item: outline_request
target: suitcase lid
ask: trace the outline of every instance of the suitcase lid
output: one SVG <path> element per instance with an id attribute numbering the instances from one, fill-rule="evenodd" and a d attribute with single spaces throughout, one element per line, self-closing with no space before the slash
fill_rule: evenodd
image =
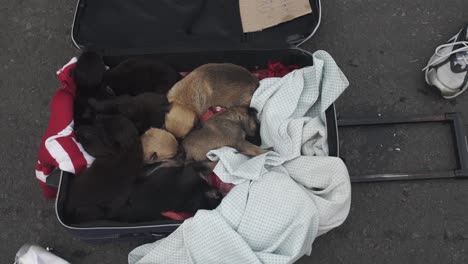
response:
<path id="1" fill-rule="evenodd" d="M 152 52 L 156 53 L 219 50 L 247 50 L 282 49 L 299 45 L 313 35 L 320 24 L 321 14 L 320 0 L 309 0 L 312 8 L 312 13 L 258 32 L 248 33 L 243 33 L 242 28 L 238 0 L 161 0 L 157 1 L 139 0 L 78 0 L 71 34 L 73 42 L 77 48 L 98 50 L 105 53 L 118 52 L 131 53 Z"/>

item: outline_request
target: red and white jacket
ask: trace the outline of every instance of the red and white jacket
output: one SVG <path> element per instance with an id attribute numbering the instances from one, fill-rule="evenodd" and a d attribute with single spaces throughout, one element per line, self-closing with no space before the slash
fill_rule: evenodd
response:
<path id="1" fill-rule="evenodd" d="M 57 190 L 50 188 L 46 185 L 46 179 L 56 168 L 66 172 L 77 173 L 90 166 L 94 158 L 84 151 L 83 147 L 76 141 L 73 129 L 73 103 L 76 92 L 76 85 L 71 75 L 71 71 L 75 66 L 77 59 L 73 58 L 67 64 L 57 71 L 57 77 L 62 86 L 55 93 L 52 99 L 50 107 L 50 117 L 48 127 L 43 137 L 40 145 L 36 167 L 36 177 L 42 187 L 43 195 L 47 198 L 55 198 Z"/>

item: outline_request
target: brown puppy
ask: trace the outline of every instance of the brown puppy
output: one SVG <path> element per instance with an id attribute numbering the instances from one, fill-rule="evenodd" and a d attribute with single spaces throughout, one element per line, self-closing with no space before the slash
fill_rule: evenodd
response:
<path id="1" fill-rule="evenodd" d="M 201 128 L 191 131 L 187 136 L 182 143 L 186 153 L 186 160 L 202 161 L 207 159 L 206 154 L 210 151 L 225 146 L 233 147 L 243 154 L 250 156 L 256 156 L 268 152 L 268 150 L 265 150 L 247 141 L 245 136 L 254 136 L 258 128 L 258 121 L 256 117 L 256 110 L 248 107 L 234 107 L 218 114 L 201 124 Z"/>
<path id="2" fill-rule="evenodd" d="M 172 158 L 177 155 L 178 147 L 178 143 L 175 137 L 170 133 L 165 130 L 156 128 L 150 128 L 141 136 L 141 140 L 143 149 L 143 158 L 145 163 L 149 164 L 164 161 Z"/>
<path id="3" fill-rule="evenodd" d="M 251 74 L 246 68 L 232 64 L 225 63 L 223 64 L 206 64 L 199 67 L 175 84 L 168 93 L 167 97 L 171 107 L 165 118 L 165 128 L 177 137 L 182 138 L 188 134 L 193 127 L 198 118 L 212 106 L 221 106 L 227 108 L 235 106 L 248 106 L 254 92 L 259 84 L 258 79 Z"/>

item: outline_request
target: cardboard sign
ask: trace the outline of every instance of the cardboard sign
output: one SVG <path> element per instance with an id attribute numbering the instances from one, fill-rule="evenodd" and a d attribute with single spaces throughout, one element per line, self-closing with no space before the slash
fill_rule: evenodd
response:
<path id="1" fill-rule="evenodd" d="M 311 6 L 309 0 L 239 0 L 239 4 L 242 23 L 244 33 L 259 31 L 265 29 L 310 13 L 312 12 Z"/>

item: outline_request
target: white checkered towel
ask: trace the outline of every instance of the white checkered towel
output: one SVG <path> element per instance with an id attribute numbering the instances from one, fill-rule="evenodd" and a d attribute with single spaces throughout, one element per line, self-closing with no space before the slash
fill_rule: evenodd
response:
<path id="1" fill-rule="evenodd" d="M 273 78 L 262 80 L 260 86 L 252 98 L 251 106 L 258 109 L 261 123 L 262 146 L 271 147 L 275 150 L 253 158 L 249 158 L 227 147 L 211 151 L 208 155 L 211 160 L 219 160 L 214 172 L 225 182 L 237 184 L 224 199 L 219 207 L 211 211 L 199 210 L 193 218 L 187 220 L 170 236 L 154 243 L 141 246 L 130 252 L 128 259 L 131 264 L 162 263 L 292 263 L 303 255 L 311 253 L 311 245 L 316 237 L 343 223 L 350 209 L 351 191 L 349 176 L 344 163 L 338 158 L 326 156 L 328 152 L 324 112 L 337 98 L 349 84 L 347 80 L 330 55 L 322 50 L 313 54 L 314 66 L 297 70 L 282 78 Z"/>

